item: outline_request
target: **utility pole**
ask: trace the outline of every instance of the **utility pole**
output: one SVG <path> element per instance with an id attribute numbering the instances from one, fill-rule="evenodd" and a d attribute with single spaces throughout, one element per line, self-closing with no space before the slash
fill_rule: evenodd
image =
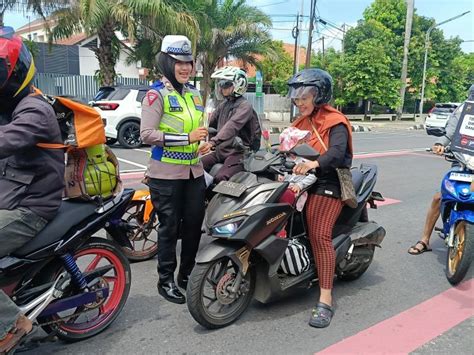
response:
<path id="1" fill-rule="evenodd" d="M 314 26 L 315 17 L 316 1 L 318 0 L 311 0 L 310 13 L 310 24 L 309 28 L 308 45 L 306 56 L 305 68 L 309 68 L 311 59 L 312 45 L 312 34 Z"/>
<path id="2" fill-rule="evenodd" d="M 324 70 L 325 68 L 325 46 L 324 42 L 325 38 L 324 36 L 321 37 L 322 43 L 322 66 Z"/>
<path id="3" fill-rule="evenodd" d="M 412 26 L 413 18 L 414 4 L 414 0 L 407 0 L 407 9 L 405 29 L 405 33 L 404 46 L 402 68 L 401 74 L 400 103 L 396 111 L 396 116 L 397 120 L 400 120 L 403 112 L 404 101 L 406 89 L 407 74 L 408 56 L 409 46 L 411 35 Z"/>
<path id="4" fill-rule="evenodd" d="M 300 32 L 299 27 L 299 18 L 300 16 L 298 12 L 296 19 L 296 25 L 293 29 L 292 34 L 292 36 L 295 40 L 294 56 L 293 75 L 296 74 L 297 70 L 299 53 L 298 52 L 299 32 Z"/>

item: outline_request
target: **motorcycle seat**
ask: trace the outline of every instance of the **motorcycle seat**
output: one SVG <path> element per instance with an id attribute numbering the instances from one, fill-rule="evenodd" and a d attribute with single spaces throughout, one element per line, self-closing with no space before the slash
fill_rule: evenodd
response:
<path id="1" fill-rule="evenodd" d="M 13 253 L 16 256 L 23 257 L 39 249 L 55 242 L 61 239 L 67 231 L 88 217 L 94 214 L 97 208 L 97 204 L 89 202 L 80 202 L 62 201 L 57 214 L 55 218 L 47 224 L 45 228 L 29 242 Z"/>
<path id="2" fill-rule="evenodd" d="M 352 179 L 354 187 L 355 193 L 358 194 L 359 190 L 362 185 L 364 178 L 363 174 L 357 169 L 352 169 L 351 171 L 352 175 Z"/>

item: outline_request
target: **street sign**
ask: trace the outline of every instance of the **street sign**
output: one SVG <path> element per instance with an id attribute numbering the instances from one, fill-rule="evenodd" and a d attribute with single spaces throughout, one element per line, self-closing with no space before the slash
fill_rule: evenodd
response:
<path id="1" fill-rule="evenodd" d="M 474 156 L 474 101 L 466 101 L 457 126 L 451 146 L 451 150 L 466 154 L 470 154 L 468 155 Z"/>

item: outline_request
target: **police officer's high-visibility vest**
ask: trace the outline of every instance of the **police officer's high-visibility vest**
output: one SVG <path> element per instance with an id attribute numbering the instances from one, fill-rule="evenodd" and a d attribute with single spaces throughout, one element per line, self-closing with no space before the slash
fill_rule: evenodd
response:
<path id="1" fill-rule="evenodd" d="M 164 85 L 158 89 L 163 99 L 163 112 L 158 129 L 163 132 L 177 134 L 190 133 L 202 124 L 203 114 L 204 109 L 199 91 L 188 86 L 186 92 L 183 96 L 174 90 L 168 90 Z M 167 163 L 185 165 L 193 165 L 199 163 L 198 153 L 199 141 L 185 146 L 172 146 L 154 147 L 152 151 L 152 158 Z"/>

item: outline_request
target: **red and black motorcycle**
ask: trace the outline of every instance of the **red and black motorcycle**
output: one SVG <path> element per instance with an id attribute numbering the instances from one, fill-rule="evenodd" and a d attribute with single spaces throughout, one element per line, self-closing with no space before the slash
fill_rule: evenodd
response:
<path id="1" fill-rule="evenodd" d="M 63 201 L 57 216 L 30 242 L 9 256 L 0 259 L 0 287 L 30 320 L 42 327 L 49 334 L 53 334 L 66 341 L 78 341 L 98 334 L 110 325 L 121 312 L 129 295 L 131 280 L 131 274 L 129 262 L 119 247 L 108 239 L 93 237 L 99 230 L 104 229 L 117 240 L 126 239 L 129 225 L 122 217 L 133 195 L 134 190 L 125 190 L 100 206 L 92 202 L 81 202 Z"/>

